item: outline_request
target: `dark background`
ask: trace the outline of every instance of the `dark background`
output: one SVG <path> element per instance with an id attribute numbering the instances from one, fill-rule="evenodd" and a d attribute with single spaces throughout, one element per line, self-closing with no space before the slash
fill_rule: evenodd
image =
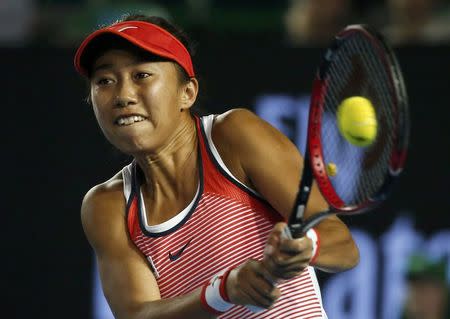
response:
<path id="1" fill-rule="evenodd" d="M 32 315 L 39 318 L 89 318 L 91 305 L 92 253 L 82 231 L 79 215 L 81 200 L 88 189 L 111 176 L 127 163 L 127 158 L 117 153 L 103 138 L 89 105 L 83 101 L 87 93 L 87 85 L 74 71 L 72 61 L 74 49 L 38 48 L 0 49 L 2 72 L 0 80 L 2 94 L 3 178 L 2 188 L 3 200 L 3 246 L 2 271 L 7 283 L 2 290 L 2 299 L 13 318 L 24 318 Z M 450 168 L 450 100 L 448 96 L 450 88 L 450 47 L 412 47 L 402 47 L 397 50 L 409 92 L 412 117 L 411 147 L 406 170 L 392 197 L 375 213 L 347 218 L 346 222 L 352 225 L 362 227 L 375 235 L 381 233 L 392 221 L 395 216 L 382 212 L 406 210 L 413 212 L 418 228 L 426 234 L 450 227 Z M 287 47 L 264 38 L 242 38 L 212 37 L 206 35 L 199 39 L 197 62 L 201 86 L 200 107 L 209 113 L 220 112 L 233 107 L 253 107 L 256 96 L 269 93 L 279 93 L 297 95 L 309 92 L 314 71 L 323 49 L 296 49 Z"/>

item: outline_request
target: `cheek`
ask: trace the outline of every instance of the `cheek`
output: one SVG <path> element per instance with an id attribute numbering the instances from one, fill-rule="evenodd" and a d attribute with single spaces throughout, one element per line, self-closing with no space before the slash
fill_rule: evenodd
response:
<path id="1" fill-rule="evenodd" d="M 108 105 L 110 99 L 108 95 L 101 92 L 97 89 L 91 89 L 91 95 L 90 95 L 92 107 L 95 115 L 98 121 L 100 122 L 105 115 L 103 111 L 104 108 L 105 110 L 105 106 Z"/>
<path id="2" fill-rule="evenodd" d="M 152 86 L 145 91 L 144 98 L 146 104 L 150 109 L 152 115 L 161 114 L 168 114 L 178 109 L 178 91 L 173 87 L 162 82 Z"/>
<path id="3" fill-rule="evenodd" d="M 99 108 L 95 106 L 93 106 L 94 115 L 95 115 L 97 122 L 100 128 L 106 137 L 108 135 L 105 123 L 106 121 L 105 116 L 104 116 Z"/>
<path id="4" fill-rule="evenodd" d="M 100 99 L 98 95 L 92 95 L 91 98 L 92 105 L 92 109 L 96 118 L 98 124 L 101 129 L 104 133 L 106 136 L 107 123 L 110 122 L 109 114 L 105 111 L 105 102 Z"/>
<path id="5" fill-rule="evenodd" d="M 93 111 L 98 123 L 100 124 L 101 122 L 101 118 L 102 118 L 99 110 L 98 107 L 94 106 L 93 107 Z"/>

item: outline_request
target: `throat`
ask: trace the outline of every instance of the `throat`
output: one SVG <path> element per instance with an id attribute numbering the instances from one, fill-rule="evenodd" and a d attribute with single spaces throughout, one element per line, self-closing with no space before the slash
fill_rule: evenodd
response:
<path id="1" fill-rule="evenodd" d="M 200 172 L 201 159 L 198 151 L 199 149 L 196 129 L 194 124 L 190 129 L 182 130 L 183 134 L 175 134 L 179 137 L 170 138 L 164 148 L 153 154 L 147 154 L 147 155 L 136 159 L 140 169 L 144 176 L 144 180 L 141 186 L 142 193 L 146 210 L 147 220 L 150 225 L 160 224 L 172 218 L 185 209 L 192 201 L 197 191 L 201 177 Z"/>
<path id="2" fill-rule="evenodd" d="M 199 194 L 200 185 L 197 183 L 194 189 L 178 196 L 167 196 L 158 192 L 151 197 L 146 196 L 144 191 L 142 190 L 143 209 L 142 213 L 145 214 L 146 225 L 151 226 L 160 225 L 174 219 L 173 223 L 177 224 L 186 216 L 193 207 L 194 202 Z"/>
<path id="3" fill-rule="evenodd" d="M 146 212 L 147 220 L 149 225 L 157 225 L 165 222 L 169 220 L 185 210 L 194 200 L 199 189 L 202 177 L 200 171 L 201 162 L 198 157 L 197 153 L 194 149 L 186 159 L 176 170 L 170 171 L 164 170 L 158 171 L 159 174 L 153 176 L 150 180 L 146 178 L 146 182 L 141 187 L 142 196 Z"/>

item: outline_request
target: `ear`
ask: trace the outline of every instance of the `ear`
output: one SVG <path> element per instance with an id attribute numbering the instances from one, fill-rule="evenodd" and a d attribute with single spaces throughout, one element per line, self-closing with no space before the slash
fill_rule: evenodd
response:
<path id="1" fill-rule="evenodd" d="M 196 100 L 198 93 L 199 87 L 198 82 L 196 78 L 192 78 L 187 82 L 183 84 L 182 83 L 181 90 L 182 90 L 181 95 L 180 111 L 191 108 Z"/>

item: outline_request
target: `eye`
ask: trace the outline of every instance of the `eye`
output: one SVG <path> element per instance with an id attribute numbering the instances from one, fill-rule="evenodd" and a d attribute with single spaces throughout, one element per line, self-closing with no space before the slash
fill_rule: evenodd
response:
<path id="1" fill-rule="evenodd" d="M 99 85 L 104 86 L 102 85 L 107 85 L 113 82 L 111 79 L 105 78 L 98 78 L 100 79 L 96 80 L 96 84 Z"/>
<path id="2" fill-rule="evenodd" d="M 149 77 L 150 77 L 151 74 L 150 74 L 146 72 L 139 72 L 135 75 L 136 79 L 143 79 Z"/>

